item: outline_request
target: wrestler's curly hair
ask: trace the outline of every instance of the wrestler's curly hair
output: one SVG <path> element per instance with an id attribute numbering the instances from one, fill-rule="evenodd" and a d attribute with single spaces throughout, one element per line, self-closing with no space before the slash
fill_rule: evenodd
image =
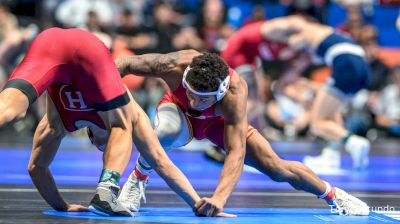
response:
<path id="1" fill-rule="evenodd" d="M 204 53 L 201 55 L 193 58 L 192 62 L 190 65 L 190 70 L 187 75 L 186 80 L 191 87 L 197 91 L 204 92 L 208 92 L 217 91 L 221 82 L 229 75 L 229 70 L 228 66 L 223 59 L 214 53 Z"/>

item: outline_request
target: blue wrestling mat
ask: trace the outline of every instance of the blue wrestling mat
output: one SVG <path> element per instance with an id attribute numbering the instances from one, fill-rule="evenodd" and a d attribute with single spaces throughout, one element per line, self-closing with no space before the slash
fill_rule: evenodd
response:
<path id="1" fill-rule="evenodd" d="M 244 223 L 280 224 L 291 223 L 300 224 L 333 223 L 344 224 L 385 223 L 398 223 L 400 219 L 400 171 L 400 154 L 380 155 L 375 154 L 370 156 L 370 165 L 366 170 L 355 172 L 351 170 L 351 159 L 348 155 L 342 158 L 342 168 L 337 170 L 317 170 L 322 178 L 346 190 L 353 190 L 353 194 L 366 202 L 377 211 L 366 217 L 349 217 L 332 214 L 324 202 L 311 195 L 304 192 L 295 192 L 288 184 L 274 182 L 264 175 L 249 167 L 245 168 L 241 178 L 227 205 L 226 212 L 236 214 L 238 218 L 214 218 L 196 217 L 192 212 L 176 194 L 170 190 L 163 180 L 154 173 L 150 179 L 150 183 L 147 193 L 148 204 L 134 217 L 101 217 L 89 212 L 79 213 L 56 212 L 51 210 L 45 211 L 50 208 L 38 193 L 32 184 L 27 168 L 31 149 L 25 148 L 0 148 L 0 171 L 2 175 L 0 182 L 0 223 L 116 223 L 120 222 L 141 224 L 146 223 L 223 223 L 237 224 Z M 60 150 L 50 168 L 63 196 L 69 203 L 86 204 L 92 199 L 102 167 L 102 154 L 93 148 L 82 150 Z M 222 165 L 205 159 L 202 152 L 188 152 L 174 151 L 168 155 L 190 180 L 201 197 L 211 195 L 218 181 Z M 135 152 L 121 181 L 124 182 L 135 164 L 137 154 Z M 301 160 L 304 155 L 294 153 L 280 155 L 286 159 Z M 387 207 L 391 210 L 381 212 L 375 209 Z"/>
<path id="2" fill-rule="evenodd" d="M 317 174 L 321 176 L 324 180 L 331 182 L 345 190 L 378 191 L 400 191 L 400 162 L 400 156 L 391 156 L 370 156 L 370 166 L 365 170 L 361 172 L 353 172 L 351 169 L 351 158 L 348 156 L 343 156 L 342 160 L 343 168 L 338 170 L 318 170 Z M 69 185 L 92 186 L 96 186 L 102 167 L 102 153 L 94 149 L 92 150 L 60 150 L 51 166 L 51 170 L 58 185 Z M 203 156 L 202 152 L 189 152 L 173 151 L 168 154 L 175 163 L 186 175 L 196 189 L 212 189 L 217 185 L 222 165 L 208 160 Z M 31 180 L 26 167 L 29 161 L 30 149 L 26 148 L 17 149 L 5 148 L 0 148 L 0 172 L 3 176 L 0 180 L 0 184 L 32 184 Z M 289 190 L 293 188 L 287 183 L 278 183 L 271 180 L 268 177 L 249 167 L 245 167 L 244 171 L 239 182 L 235 189 L 255 189 L 260 190 L 283 189 Z M 154 172 L 150 179 L 150 188 L 168 188 L 165 182 Z M 129 174 L 134 168 L 137 156 L 137 152 L 135 152 L 121 180 L 124 182 Z M 293 160 L 301 161 L 304 155 L 282 155 L 283 158 Z M 209 172 L 204 176 L 204 171 L 205 167 L 214 172 Z"/>
<path id="3" fill-rule="evenodd" d="M 329 209 L 309 209 L 287 208 L 225 208 L 225 212 L 236 214 L 239 217 L 233 218 L 218 218 L 196 217 L 189 208 L 143 208 L 140 212 L 136 213 L 134 217 L 105 217 L 99 216 L 90 212 L 74 212 L 72 213 L 50 210 L 43 212 L 45 215 L 74 218 L 104 220 L 127 221 L 145 223 L 180 223 L 184 224 L 195 223 L 199 223 L 222 224 L 226 223 L 233 224 L 266 224 L 315 224 L 326 223 L 349 224 L 360 224 L 395 223 L 400 222 L 393 219 L 382 214 L 372 213 L 368 216 L 342 216 L 331 214 Z"/>

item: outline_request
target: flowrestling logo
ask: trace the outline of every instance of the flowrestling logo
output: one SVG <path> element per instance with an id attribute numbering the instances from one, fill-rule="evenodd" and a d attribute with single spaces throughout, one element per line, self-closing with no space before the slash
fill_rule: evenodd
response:
<path id="1" fill-rule="evenodd" d="M 346 215 L 347 214 L 355 214 L 359 213 L 358 208 L 359 207 L 354 207 L 352 211 L 351 208 L 341 208 L 334 205 L 329 205 L 331 208 L 331 213 L 336 214 Z M 369 208 L 369 212 L 396 212 L 395 207 L 388 205 L 384 206 L 371 206 L 367 208 Z"/>

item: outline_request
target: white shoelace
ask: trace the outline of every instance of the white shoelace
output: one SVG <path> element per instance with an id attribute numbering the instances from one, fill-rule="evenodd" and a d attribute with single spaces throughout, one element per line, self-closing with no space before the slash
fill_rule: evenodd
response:
<path id="1" fill-rule="evenodd" d="M 132 201 L 132 199 L 137 200 L 137 199 L 141 200 L 143 198 L 144 203 L 146 203 L 145 190 L 145 184 L 146 180 L 130 180 L 131 182 L 130 188 L 129 191 L 130 192 L 127 196 L 127 199 L 128 197 L 129 201 Z M 139 194 L 136 194 L 136 191 L 133 190 L 136 188 L 136 181 L 139 189 Z"/>
<path id="2" fill-rule="evenodd" d="M 145 188 L 145 180 L 143 181 L 139 181 L 139 186 L 140 198 L 143 199 L 144 203 L 146 203 Z"/>
<path id="3" fill-rule="evenodd" d="M 364 206 L 363 204 L 359 202 L 356 198 L 353 198 L 349 195 L 342 195 L 345 197 L 338 198 L 336 199 L 337 201 L 338 208 L 340 215 L 352 215 L 361 213 L 360 209 L 359 208 Z"/>

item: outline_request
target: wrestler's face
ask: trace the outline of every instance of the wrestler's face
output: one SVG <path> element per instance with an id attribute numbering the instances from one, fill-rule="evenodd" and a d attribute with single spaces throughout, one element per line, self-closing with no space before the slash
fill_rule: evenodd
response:
<path id="1" fill-rule="evenodd" d="M 210 107 L 217 102 L 216 97 L 214 96 L 203 96 L 197 95 L 193 93 L 188 89 L 187 88 L 186 92 L 188 99 L 190 108 L 199 111 L 203 111 Z"/>

